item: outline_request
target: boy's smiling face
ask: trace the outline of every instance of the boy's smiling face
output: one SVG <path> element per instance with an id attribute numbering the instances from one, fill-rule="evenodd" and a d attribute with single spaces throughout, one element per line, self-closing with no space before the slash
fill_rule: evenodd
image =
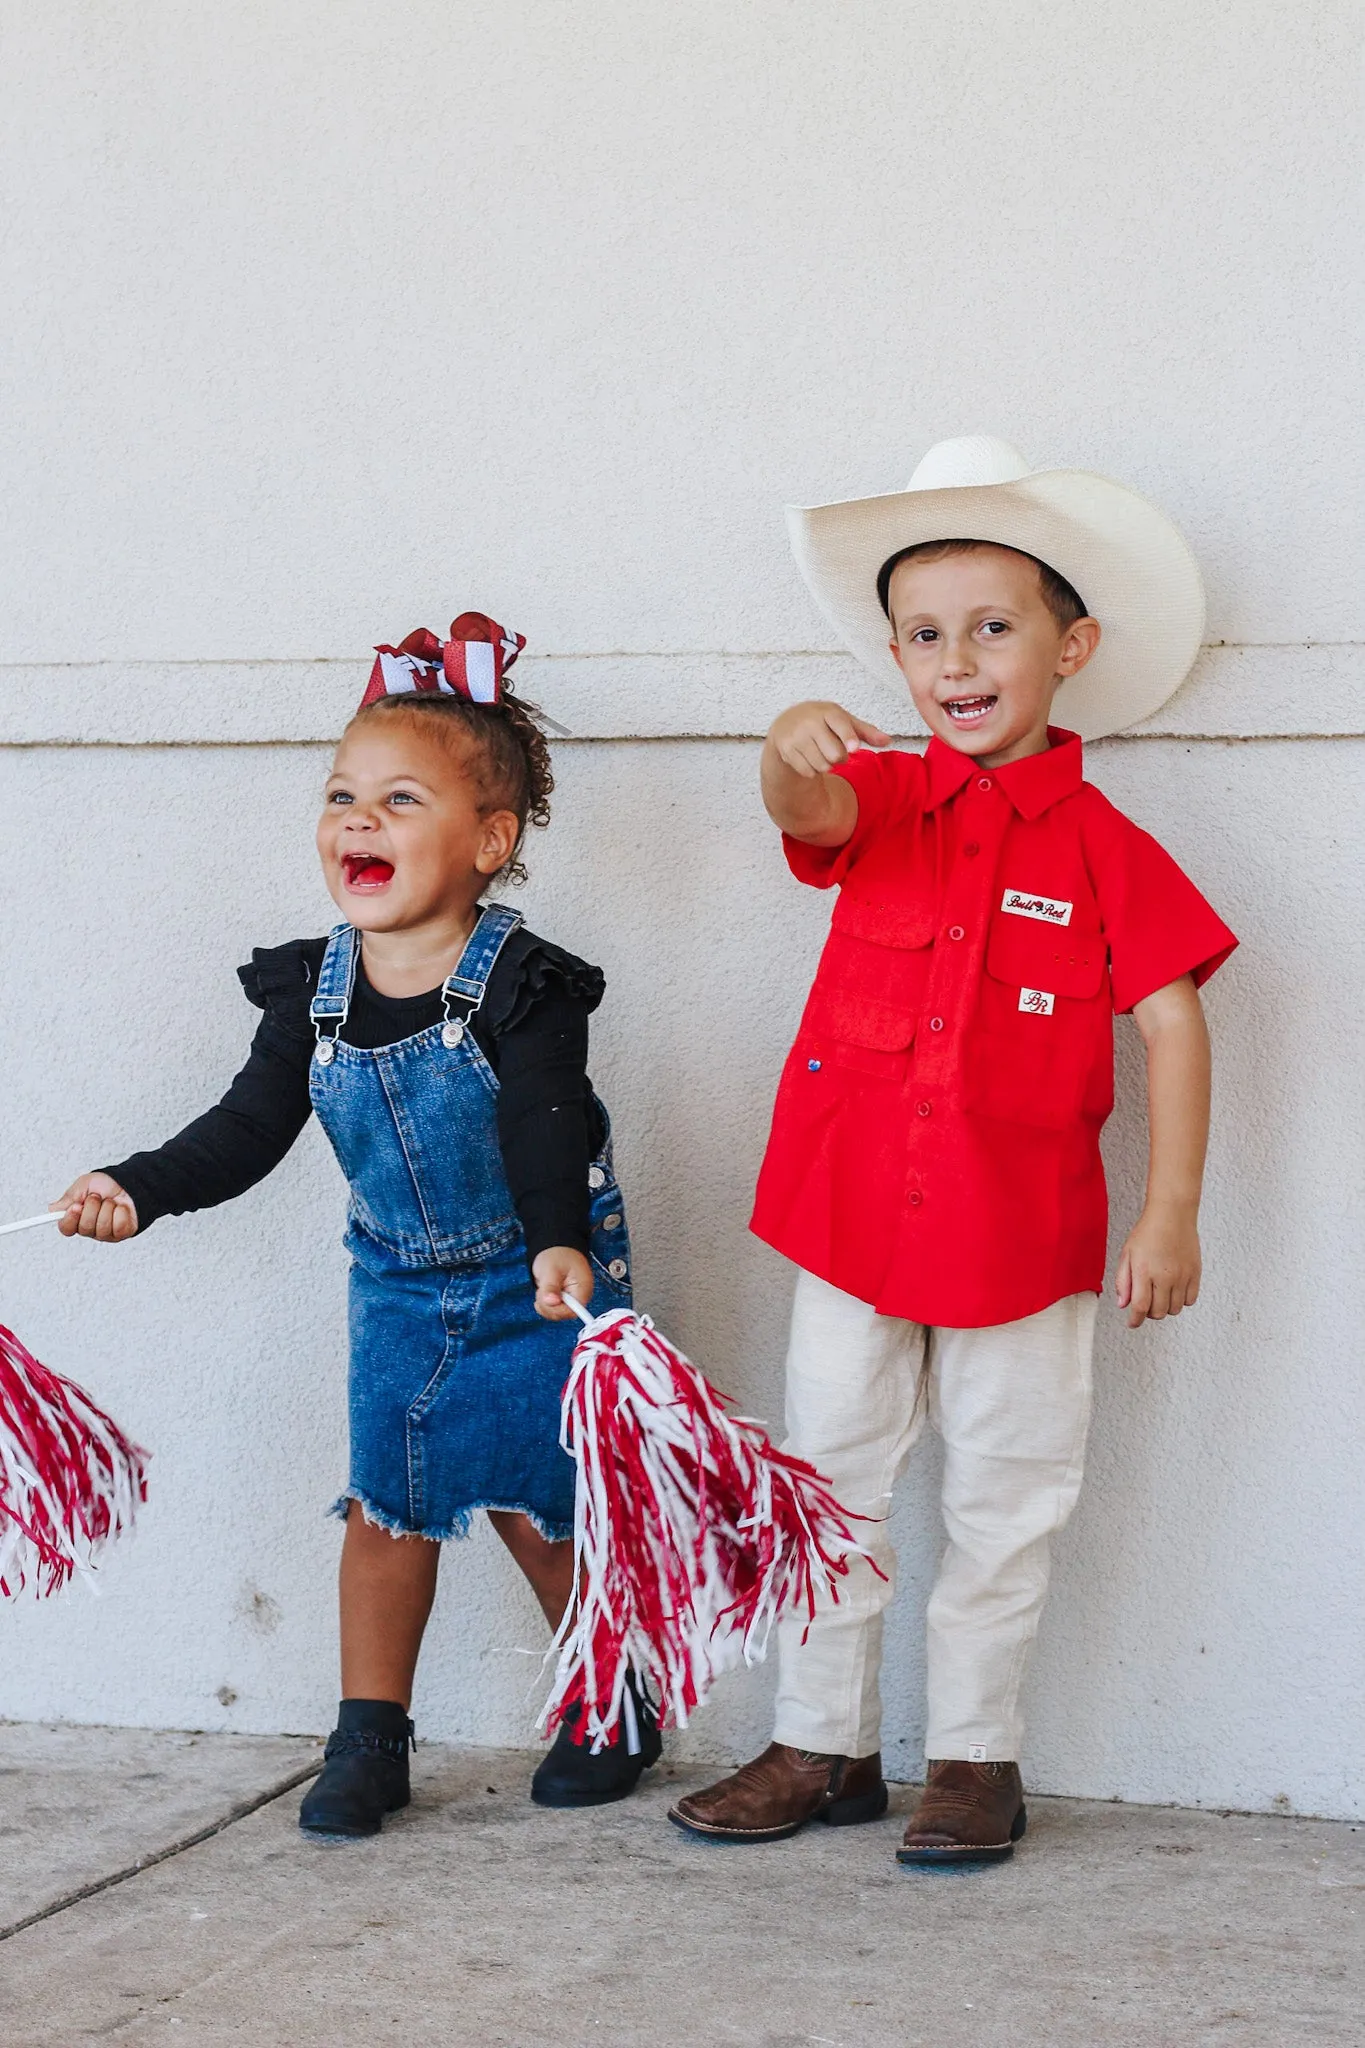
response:
<path id="1" fill-rule="evenodd" d="M 1044 599 L 1037 562 L 1013 549 L 985 544 L 939 558 L 908 557 L 892 571 L 887 594 L 894 634 L 890 648 L 906 678 L 914 704 L 931 731 L 955 749 L 993 767 L 1045 750 L 1052 700 L 1060 681 L 1083 668 L 1100 640 L 1100 625 L 1088 616 L 1063 626 Z"/>

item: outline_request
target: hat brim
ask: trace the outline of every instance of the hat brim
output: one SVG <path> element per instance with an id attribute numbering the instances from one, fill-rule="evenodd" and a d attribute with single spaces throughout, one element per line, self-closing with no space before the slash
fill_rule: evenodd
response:
<path id="1" fill-rule="evenodd" d="M 877 573 L 892 554 L 921 543 L 946 538 L 975 539 L 1023 551 L 1047 563 L 1071 583 L 1102 628 L 1100 644 L 1083 670 L 1060 685 L 1053 708 L 1054 721 L 1090 740 L 1128 728 L 1160 709 L 1188 674 L 1202 641 L 1205 613 L 1203 583 L 1196 560 L 1179 530 L 1156 506 L 1114 481 L 1080 470 L 1041 471 L 1007 483 L 902 492 L 786 511 L 790 538 L 799 567 L 820 609 L 859 660 L 880 679 L 905 687 L 888 645 L 892 632 L 877 597 Z"/>

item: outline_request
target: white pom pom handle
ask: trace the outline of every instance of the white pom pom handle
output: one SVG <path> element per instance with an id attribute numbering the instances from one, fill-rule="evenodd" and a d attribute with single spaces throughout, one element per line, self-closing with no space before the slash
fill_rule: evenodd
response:
<path id="1" fill-rule="evenodd" d="M 0 1236 L 28 1230 L 47 1224 L 58 1224 L 66 1212 L 62 1210 L 52 1210 L 0 1226 Z"/>

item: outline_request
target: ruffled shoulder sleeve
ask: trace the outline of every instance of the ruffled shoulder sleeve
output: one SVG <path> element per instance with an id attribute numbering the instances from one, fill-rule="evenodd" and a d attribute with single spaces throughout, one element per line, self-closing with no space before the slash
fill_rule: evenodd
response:
<path id="1" fill-rule="evenodd" d="M 596 1010 L 603 998 L 606 980 L 601 970 L 521 926 L 507 940 L 490 977 L 484 1007 L 485 1018 L 494 1032 L 500 1035 L 520 1024 L 541 1002 L 556 997 L 579 1001 L 588 1014 Z"/>
<path id="2" fill-rule="evenodd" d="M 327 944 L 325 939 L 297 940 L 275 948 L 254 948 L 251 961 L 236 971 L 249 1002 L 276 1018 L 289 1029 L 307 1034 L 309 1027 L 309 1009 Z"/>

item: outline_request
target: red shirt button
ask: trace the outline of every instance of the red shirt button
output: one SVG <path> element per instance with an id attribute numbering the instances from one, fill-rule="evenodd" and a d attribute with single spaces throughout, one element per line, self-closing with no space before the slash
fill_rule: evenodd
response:
<path id="1" fill-rule="evenodd" d="M 993 786 L 992 781 L 990 777 L 984 776 L 978 779 L 978 788 L 983 792 L 988 792 Z"/>
<path id="2" fill-rule="evenodd" d="M 948 930 L 948 936 L 951 941 L 959 942 L 965 938 L 965 928 L 960 925 L 953 925 Z"/>
<path id="3" fill-rule="evenodd" d="M 964 845 L 962 850 L 965 857 L 974 858 L 979 854 L 980 850 L 979 843 L 974 841 L 968 841 Z"/>
<path id="4" fill-rule="evenodd" d="M 917 1207 L 921 1205 L 923 1200 L 922 1192 L 914 1190 L 909 1193 L 908 1198 L 910 1206 Z"/>
<path id="5" fill-rule="evenodd" d="M 928 1117 L 931 1113 L 931 1105 L 929 1101 L 925 1100 L 920 1100 L 916 1106 L 917 1114 L 923 1117 Z"/>
<path id="6" fill-rule="evenodd" d="M 945 1028 L 943 1018 L 937 1016 L 930 1019 L 930 1029 L 935 1032 L 940 1032 Z"/>

